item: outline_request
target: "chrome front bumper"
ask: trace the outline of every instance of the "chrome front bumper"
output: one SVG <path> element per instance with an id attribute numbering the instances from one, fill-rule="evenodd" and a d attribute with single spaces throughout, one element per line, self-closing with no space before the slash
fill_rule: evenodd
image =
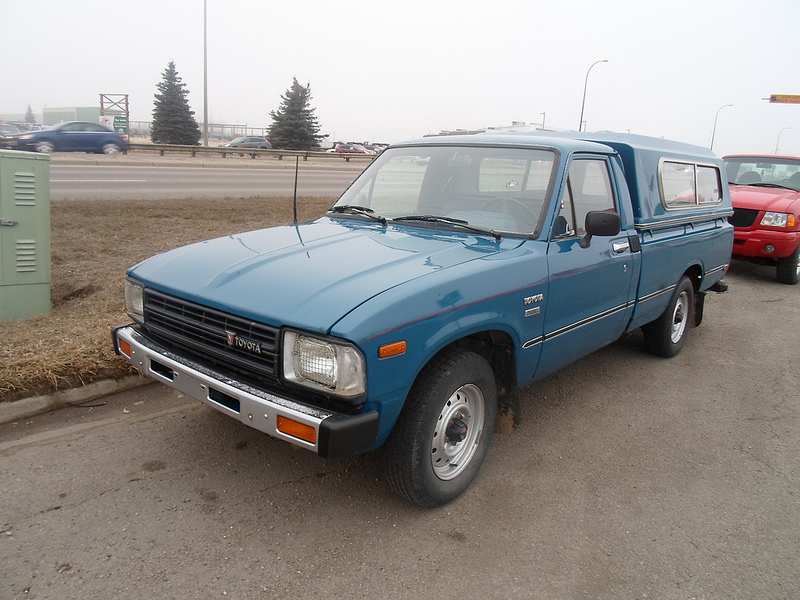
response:
<path id="1" fill-rule="evenodd" d="M 373 447 L 378 433 L 379 416 L 376 411 L 355 415 L 343 415 L 302 404 L 253 387 L 225 376 L 207 367 L 175 354 L 142 335 L 135 324 L 113 329 L 115 352 L 143 373 L 251 427 L 269 435 L 315 452 L 327 458 L 363 453 Z M 299 423 L 305 439 L 282 431 L 288 427 L 279 426 L 279 420 L 288 419 L 292 430 Z"/>

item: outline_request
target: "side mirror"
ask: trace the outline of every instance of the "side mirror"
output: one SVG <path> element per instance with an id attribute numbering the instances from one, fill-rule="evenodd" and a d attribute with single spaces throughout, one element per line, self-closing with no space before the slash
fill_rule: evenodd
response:
<path id="1" fill-rule="evenodd" d="M 620 232 L 621 226 L 621 219 L 619 214 L 615 212 L 599 211 L 591 211 L 586 214 L 584 230 L 587 232 L 580 242 L 581 248 L 588 248 L 594 235 L 607 237 L 616 235 Z"/>

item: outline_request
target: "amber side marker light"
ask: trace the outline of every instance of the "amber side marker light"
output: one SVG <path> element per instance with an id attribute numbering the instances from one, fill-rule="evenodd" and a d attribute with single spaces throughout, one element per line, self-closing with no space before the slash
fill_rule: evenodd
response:
<path id="1" fill-rule="evenodd" d="M 391 344 L 385 345 L 379 348 L 379 358 L 385 358 L 402 354 L 406 352 L 407 346 L 406 341 L 401 341 Z"/>
<path id="2" fill-rule="evenodd" d="M 120 351 L 128 357 L 130 358 L 132 353 L 131 347 L 129 343 L 125 341 L 120 339 L 119 342 L 119 347 Z"/>
<path id="3" fill-rule="evenodd" d="M 317 441 L 315 428 L 282 416 L 277 416 L 277 429 L 283 433 L 303 440 L 313 444 Z"/>

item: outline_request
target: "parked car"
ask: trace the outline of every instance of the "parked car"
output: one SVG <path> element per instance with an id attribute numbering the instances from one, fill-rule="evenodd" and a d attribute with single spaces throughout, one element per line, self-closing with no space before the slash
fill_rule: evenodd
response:
<path id="1" fill-rule="evenodd" d="M 787 284 L 797 284 L 800 279 L 800 158 L 769 155 L 732 155 L 724 157 L 728 179 L 731 186 L 731 194 L 734 213 L 730 220 L 734 227 L 733 257 L 763 264 L 775 265 L 777 269 L 777 281 Z"/>
<path id="2" fill-rule="evenodd" d="M 17 150 L 23 150 L 50 153 L 54 151 L 78 151 L 111 154 L 116 154 L 128 148 L 128 140 L 126 135 L 118 133 L 104 126 L 97 123 L 73 121 L 59 124 L 55 126 L 37 131 L 26 132 L 13 136 Z"/>
<path id="3" fill-rule="evenodd" d="M 268 149 L 272 147 L 270 142 L 264 137 L 245 136 L 241 137 L 238 137 L 227 143 L 223 144 L 224 147 L 245 148 Z"/>
<path id="4" fill-rule="evenodd" d="M 0 137 L 9 137 L 21 133 L 18 127 L 10 123 L 0 123 Z"/>
<path id="5" fill-rule="evenodd" d="M 376 154 L 374 151 L 370 150 L 359 144 L 347 143 L 349 144 L 337 144 L 334 149 L 334 152 L 339 153 L 345 153 L 368 154 Z"/>

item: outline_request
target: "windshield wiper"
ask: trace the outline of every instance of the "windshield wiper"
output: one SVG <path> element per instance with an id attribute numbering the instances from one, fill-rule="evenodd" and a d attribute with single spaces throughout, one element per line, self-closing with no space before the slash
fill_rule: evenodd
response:
<path id="1" fill-rule="evenodd" d="M 756 182 L 758 183 L 747 184 L 749 185 L 761 187 L 769 187 L 787 189 L 794 191 L 798 191 L 793 188 L 783 184 L 778 183 L 764 182 Z"/>
<path id="2" fill-rule="evenodd" d="M 409 215 L 398 217 L 391 219 L 394 221 L 420 221 L 434 223 L 441 223 L 462 228 L 473 232 L 491 235 L 497 240 L 501 240 L 501 235 L 493 229 L 470 225 L 468 221 L 446 217 L 430 215 Z"/>
<path id="3" fill-rule="evenodd" d="M 756 187 L 760 187 L 779 188 L 786 189 L 794 191 L 799 191 L 794 188 L 784 184 L 769 182 L 760 182 L 744 183 L 728 182 L 737 185 L 744 185 Z"/>
<path id="4" fill-rule="evenodd" d="M 355 214 L 367 217 L 380 223 L 386 226 L 387 220 L 383 216 L 374 214 L 374 210 L 368 207 L 353 205 L 341 205 L 332 207 L 328 212 L 339 213 Z"/>

